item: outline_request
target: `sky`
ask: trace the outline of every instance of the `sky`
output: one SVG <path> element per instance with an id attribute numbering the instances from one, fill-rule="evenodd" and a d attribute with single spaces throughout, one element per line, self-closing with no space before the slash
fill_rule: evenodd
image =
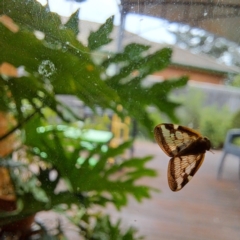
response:
<path id="1" fill-rule="evenodd" d="M 48 0 L 49 5 L 52 12 L 56 12 L 60 15 L 68 17 L 78 9 L 80 9 L 79 19 L 94 22 L 100 23 L 104 23 L 110 16 L 114 15 L 114 24 L 119 26 L 120 22 L 120 18 L 119 7 L 120 0 L 85 0 L 84 2 L 80 3 L 70 0 Z M 179 31 L 185 31 L 184 28 L 190 28 L 186 25 L 181 25 L 180 29 L 178 23 L 170 23 L 166 20 L 161 19 L 152 17 L 135 14 L 128 14 L 126 19 L 125 26 L 125 30 L 126 30 L 150 41 L 158 43 L 163 44 L 175 45 L 177 42 L 176 35 L 167 30 Z M 228 65 L 231 64 L 233 53 L 229 59 L 229 53 L 225 53 L 217 58 L 219 61 L 223 62 Z M 47 3 L 47 0 L 36 0 L 43 4 L 43 5 Z M 178 42 L 178 47 L 186 49 L 186 44 L 180 46 Z M 200 29 L 193 29 L 190 31 L 200 31 Z M 202 54 L 202 50 L 200 49 L 200 50 Z M 205 30 L 201 30 L 202 32 Z M 194 38 L 196 39 L 199 37 Z"/>
<path id="2" fill-rule="evenodd" d="M 80 19 L 100 23 L 104 23 L 110 16 L 114 15 L 114 24 L 119 26 L 120 22 L 120 15 L 118 5 L 118 0 L 86 0 L 85 2 L 79 3 L 69 0 L 49 0 L 50 10 L 59 14 L 63 16 L 69 16 L 79 8 L 80 8 L 80 12 L 79 17 Z M 156 18 L 141 15 L 133 14 L 129 14 L 126 19 L 125 29 L 130 32 L 138 35 L 150 41 L 161 43 L 175 44 L 176 40 L 174 35 L 167 31 L 167 28 L 169 28 L 167 21 Z M 43 4 L 46 4 L 46 0 L 37 0 Z M 174 24 L 171 24 L 171 27 L 174 27 Z"/>

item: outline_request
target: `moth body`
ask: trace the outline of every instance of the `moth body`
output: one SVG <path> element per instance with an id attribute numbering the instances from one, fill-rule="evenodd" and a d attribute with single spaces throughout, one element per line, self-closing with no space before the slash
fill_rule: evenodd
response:
<path id="1" fill-rule="evenodd" d="M 210 150 L 211 146 L 210 140 L 208 138 L 204 137 L 200 137 L 191 143 L 185 148 L 179 151 L 176 156 L 184 156 L 191 155 L 204 154 L 205 152 Z"/>

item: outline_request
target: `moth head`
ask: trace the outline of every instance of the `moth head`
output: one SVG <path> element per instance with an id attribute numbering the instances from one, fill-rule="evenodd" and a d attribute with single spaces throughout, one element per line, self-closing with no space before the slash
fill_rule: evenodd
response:
<path id="1" fill-rule="evenodd" d="M 211 146 L 211 142 L 210 141 L 207 137 L 203 137 L 203 141 L 205 142 L 206 150 L 210 151 Z"/>

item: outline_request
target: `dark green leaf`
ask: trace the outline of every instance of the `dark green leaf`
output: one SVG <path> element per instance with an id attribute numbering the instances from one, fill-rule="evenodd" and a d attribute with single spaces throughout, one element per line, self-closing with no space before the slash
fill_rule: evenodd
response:
<path id="1" fill-rule="evenodd" d="M 104 24 L 95 32 L 91 32 L 91 33 L 88 38 L 88 45 L 89 49 L 94 50 L 95 50 L 102 46 L 107 44 L 113 40 L 109 38 L 110 33 L 112 32 L 113 26 L 113 20 L 114 20 L 113 16 L 109 18 L 108 18 Z"/>
<path id="2" fill-rule="evenodd" d="M 79 8 L 76 12 L 71 15 L 69 19 L 65 25 L 67 28 L 72 29 L 76 36 L 78 35 L 79 31 Z"/>

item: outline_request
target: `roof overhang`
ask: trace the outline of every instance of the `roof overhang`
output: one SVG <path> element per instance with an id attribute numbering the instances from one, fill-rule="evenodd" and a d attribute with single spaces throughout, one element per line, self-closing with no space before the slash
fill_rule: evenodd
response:
<path id="1" fill-rule="evenodd" d="M 147 15 L 165 19 L 171 22 L 175 22 L 184 23 L 189 25 L 193 27 L 198 27 L 215 34 L 226 38 L 237 43 L 240 43 L 240 1 L 238 0 L 146 0 L 121 0 L 121 10 L 122 14 L 126 14 L 131 13 Z"/>

